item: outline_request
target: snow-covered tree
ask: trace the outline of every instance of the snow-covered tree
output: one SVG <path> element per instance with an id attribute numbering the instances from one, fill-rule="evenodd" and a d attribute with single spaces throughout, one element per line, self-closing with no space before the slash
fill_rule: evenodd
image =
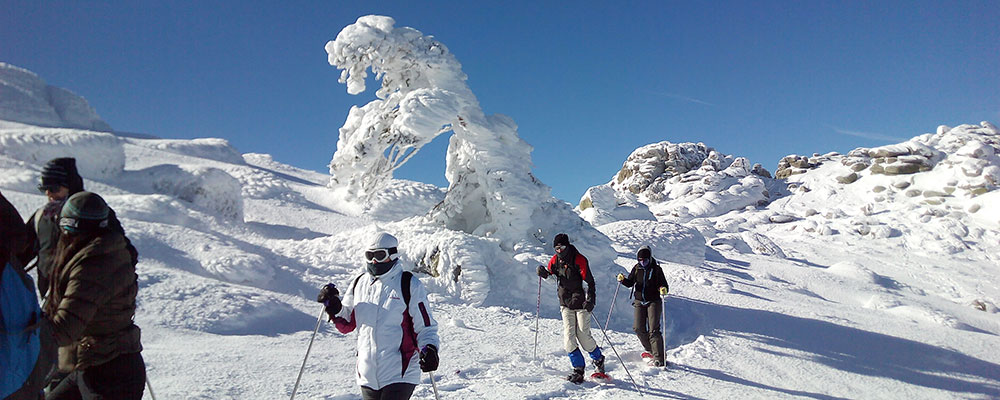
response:
<path id="1" fill-rule="evenodd" d="M 332 187 L 346 187 L 350 194 L 364 200 L 377 191 L 408 160 L 422 147 L 440 135 L 452 132 L 447 154 L 446 176 L 450 185 L 444 200 L 430 211 L 428 217 L 452 229 L 499 239 L 504 247 L 511 248 L 519 241 L 530 240 L 538 228 L 531 216 L 543 208 L 558 209 L 570 219 L 577 219 L 568 206 L 558 207 L 548 188 L 531 174 L 531 146 L 518 137 L 514 120 L 502 115 L 485 115 L 473 93 L 468 87 L 460 64 L 444 45 L 412 28 L 395 28 L 393 18 L 372 15 L 359 18 L 357 22 L 344 28 L 326 47 L 330 64 L 342 70 L 340 82 L 346 83 L 349 94 L 357 94 L 365 91 L 368 68 L 382 82 L 374 100 L 361 107 L 352 107 L 344 126 L 340 129 L 338 147 L 330 166 Z"/>

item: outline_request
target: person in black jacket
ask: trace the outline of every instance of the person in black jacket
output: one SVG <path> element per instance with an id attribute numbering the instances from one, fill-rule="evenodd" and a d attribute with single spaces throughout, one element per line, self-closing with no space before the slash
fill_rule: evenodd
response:
<path id="1" fill-rule="evenodd" d="M 564 328 L 564 345 L 574 369 L 567 379 L 575 383 L 581 383 L 584 379 L 585 360 L 580 347 L 589 353 L 594 365 L 596 374 L 604 374 L 604 357 L 590 330 L 591 313 L 594 309 L 596 293 L 595 282 L 587 260 L 569 241 L 568 235 L 561 233 L 555 236 L 553 244 L 556 253 L 550 260 L 547 267 L 539 264 L 537 271 L 540 278 L 547 279 L 549 275 L 556 275 L 558 282 L 558 293 Z"/>
<path id="2" fill-rule="evenodd" d="M 651 255 L 651 249 L 647 246 L 643 246 L 636 252 L 637 262 L 627 277 L 623 274 L 618 274 L 617 279 L 624 286 L 631 287 L 634 297 L 633 303 L 634 309 L 634 322 L 633 329 L 645 351 L 642 355 L 644 359 L 652 358 L 652 366 L 665 366 L 664 353 L 664 343 L 660 325 L 660 320 L 663 310 L 662 296 L 666 296 L 669 288 L 662 270 L 657 262 Z"/>
<path id="3" fill-rule="evenodd" d="M 54 268 L 57 245 L 62 234 L 59 225 L 59 217 L 64 204 L 69 197 L 85 190 L 83 178 L 79 173 L 75 157 L 62 157 L 49 160 L 42 168 L 38 190 L 46 195 L 48 203 L 36 210 L 26 221 L 28 236 L 28 245 L 16 255 L 20 261 L 26 264 L 34 260 L 37 273 L 37 284 L 40 295 L 45 298 L 50 287 L 50 279 Z M 109 209 L 108 221 L 110 229 L 125 236 L 124 230 L 113 209 Z M 125 242 L 133 267 L 138 263 L 138 252 L 126 236 Z M 67 375 L 54 368 L 50 378 L 50 390 Z"/>
<path id="4" fill-rule="evenodd" d="M 27 220 L 29 246 L 17 255 L 22 262 L 27 263 L 36 258 L 35 263 L 38 278 L 37 283 L 40 294 L 44 298 L 49 287 L 49 281 L 53 266 L 54 255 L 60 235 L 58 224 L 59 214 L 67 198 L 72 195 L 85 190 L 83 178 L 78 171 L 75 158 L 63 157 L 49 160 L 42 170 L 38 190 L 46 195 L 48 203 L 35 211 Z M 108 219 L 111 229 L 123 234 L 124 230 L 113 209 Z M 126 237 L 127 247 L 132 259 L 133 266 L 137 263 L 138 252 Z"/>

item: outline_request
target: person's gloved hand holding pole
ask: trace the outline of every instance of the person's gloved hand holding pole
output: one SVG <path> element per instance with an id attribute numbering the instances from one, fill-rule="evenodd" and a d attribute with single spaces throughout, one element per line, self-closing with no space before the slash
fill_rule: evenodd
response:
<path id="1" fill-rule="evenodd" d="M 323 303 L 325 307 L 325 310 L 331 319 L 343 308 L 339 296 L 339 292 L 333 283 L 328 283 L 321 289 L 317 297 L 317 302 Z"/>
<path id="2" fill-rule="evenodd" d="M 420 353 L 420 366 L 422 371 L 427 372 L 435 371 L 438 367 L 439 361 L 437 349 L 434 345 L 430 344 L 424 346 Z"/>

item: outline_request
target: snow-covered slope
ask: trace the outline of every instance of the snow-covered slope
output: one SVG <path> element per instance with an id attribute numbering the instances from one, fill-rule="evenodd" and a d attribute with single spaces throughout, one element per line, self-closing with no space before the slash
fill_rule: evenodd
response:
<path id="1" fill-rule="evenodd" d="M 45 158 L 66 153 L 81 158 L 88 188 L 106 196 L 141 253 L 138 323 L 142 328 L 150 380 L 160 398 L 255 399 L 288 397 L 320 307 L 310 300 L 323 282 L 347 283 L 360 269 L 361 236 L 378 228 L 399 234 L 404 258 L 430 288 L 443 339 L 442 364 L 436 376 L 441 398 L 640 398 L 629 379 L 630 373 L 647 398 L 871 398 L 989 398 L 1000 396 L 998 289 L 995 230 L 977 219 L 932 214 L 929 222 L 900 223 L 924 213 L 916 209 L 863 211 L 861 195 L 872 191 L 864 182 L 892 176 L 868 175 L 848 185 L 835 180 L 846 166 L 833 160 L 792 178 L 798 186 L 769 205 L 686 221 L 625 220 L 598 226 L 619 255 L 614 268 L 630 267 L 635 246 L 651 243 L 672 287 L 667 304 L 667 359 L 675 364 L 664 372 L 639 361 L 639 345 L 631 331 L 627 290 L 620 290 L 608 335 L 623 363 L 607 350 L 613 383 L 572 385 L 562 379 L 570 367 L 562 348 L 554 284 L 543 281 L 538 360 L 532 359 L 537 278 L 522 266 L 546 256 L 496 263 L 510 255 L 490 240 L 455 231 L 433 229 L 390 205 L 394 199 L 439 199 L 442 193 L 424 184 L 395 180 L 385 203 L 362 214 L 326 187 L 329 176 L 284 165 L 263 154 L 247 154 L 235 161 L 224 141 L 164 141 L 115 138 L 104 133 L 23 126 L 0 131 L 0 188 L 25 216 L 45 201 L 33 187 Z M 297 397 L 306 399 L 357 398 L 353 380 L 353 338 L 322 325 Z M 946 233 L 920 229 L 935 221 L 952 219 L 974 233 L 962 237 L 968 248 L 954 255 L 935 250 L 929 236 L 920 250 L 908 237 Z M 599 291 L 598 319 L 604 324 L 614 287 L 606 282 Z M 873 235 L 877 223 L 900 222 L 886 238 Z M 851 218 L 868 220 L 869 233 L 852 232 Z M 30 149 L 46 149 L 41 160 L 20 156 Z M 825 219 L 830 230 L 810 228 L 810 219 Z M 415 398 L 432 398 L 429 385 L 419 386 Z M 976 201 L 977 197 L 946 197 L 942 203 Z M 462 265 L 457 279 L 440 265 Z M 947 132 L 988 132 L 968 125 Z M 506 266 L 513 272 L 498 276 L 490 268 Z M 904 194 L 880 205 L 914 200 Z M 947 165 L 950 153 L 939 160 L 936 169 Z M 835 197 L 808 196 L 829 190 Z M 532 296 L 508 296 L 507 292 L 528 292 Z M 990 204 L 981 204 L 979 212 L 990 212 Z M 915 176 L 913 186 L 927 184 Z M 203 201 L 186 193 L 203 193 Z"/>

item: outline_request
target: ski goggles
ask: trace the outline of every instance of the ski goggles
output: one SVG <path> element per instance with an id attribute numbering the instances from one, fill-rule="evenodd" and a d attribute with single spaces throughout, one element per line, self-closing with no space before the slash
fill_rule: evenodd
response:
<path id="1" fill-rule="evenodd" d="M 388 249 L 374 249 L 365 251 L 365 259 L 370 262 L 382 263 L 388 261 L 392 255 L 397 253 L 397 248 L 390 248 Z"/>
<path id="2" fill-rule="evenodd" d="M 555 251 L 560 252 L 564 251 L 565 250 L 567 246 L 563 245 L 558 245 L 554 246 Z"/>
<path id="3" fill-rule="evenodd" d="M 107 218 L 98 220 L 82 219 L 67 217 L 61 217 L 59 220 L 59 224 L 60 228 L 69 233 L 75 233 L 83 231 L 91 231 L 100 228 L 105 228 L 108 226 L 108 222 Z"/>

